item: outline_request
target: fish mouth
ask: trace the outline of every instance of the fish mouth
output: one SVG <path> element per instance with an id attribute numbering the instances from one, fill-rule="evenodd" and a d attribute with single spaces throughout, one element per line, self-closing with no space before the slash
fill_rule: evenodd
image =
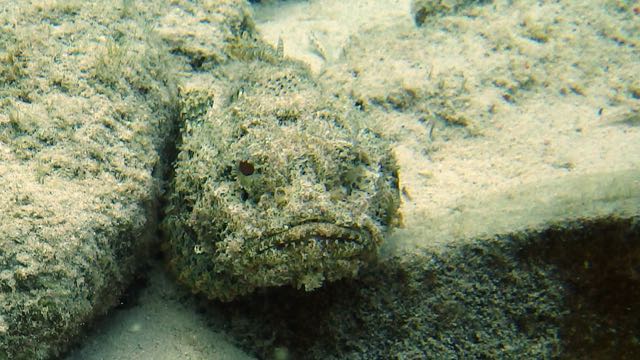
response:
<path id="1" fill-rule="evenodd" d="M 270 251 L 285 252 L 302 247 L 317 247 L 333 254 L 339 253 L 345 257 L 350 257 L 355 256 L 369 249 L 375 249 L 377 246 L 377 242 L 369 230 L 353 226 L 339 225 L 331 222 L 315 221 L 310 221 L 290 226 L 285 229 L 267 234 L 258 238 L 259 245 L 257 249 L 257 254 L 260 255 Z"/>

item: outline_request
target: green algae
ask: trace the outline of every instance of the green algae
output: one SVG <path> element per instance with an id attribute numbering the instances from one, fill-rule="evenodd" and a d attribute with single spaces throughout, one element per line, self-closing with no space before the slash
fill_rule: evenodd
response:
<path id="1" fill-rule="evenodd" d="M 176 111 L 177 86 L 166 50 L 146 27 L 143 16 L 155 16 L 157 2 L 139 10 L 136 20 L 122 18 L 118 8 L 107 2 L 88 3 L 55 1 L 12 2 L 3 0 L 0 6 L 0 168 L 0 359 L 42 359 L 58 355 L 71 344 L 83 327 L 95 317 L 114 306 L 133 273 L 143 263 L 140 259 L 152 242 L 160 183 L 153 173 L 163 169 L 161 154 L 174 125 L 172 119 Z"/>

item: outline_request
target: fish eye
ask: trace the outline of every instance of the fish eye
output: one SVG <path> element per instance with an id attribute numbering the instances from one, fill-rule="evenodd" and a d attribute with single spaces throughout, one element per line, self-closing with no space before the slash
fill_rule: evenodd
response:
<path id="1" fill-rule="evenodd" d="M 254 165 L 250 162 L 246 160 L 240 160 L 238 163 L 238 169 L 243 176 L 248 176 L 252 175 L 255 171 L 255 169 Z"/>

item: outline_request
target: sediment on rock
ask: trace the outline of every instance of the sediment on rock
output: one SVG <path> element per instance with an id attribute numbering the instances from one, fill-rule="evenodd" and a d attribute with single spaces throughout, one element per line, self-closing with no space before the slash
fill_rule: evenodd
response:
<path id="1" fill-rule="evenodd" d="M 43 359 L 58 355 L 77 339 L 80 330 L 96 316 L 114 306 L 131 276 L 144 262 L 144 256 L 155 239 L 156 207 L 164 165 L 163 153 L 175 125 L 177 87 L 167 49 L 148 27 L 150 18 L 157 15 L 159 2 L 114 4 L 110 1 L 87 2 L 1 1 L 0 6 L 0 92 L 0 359 Z"/>

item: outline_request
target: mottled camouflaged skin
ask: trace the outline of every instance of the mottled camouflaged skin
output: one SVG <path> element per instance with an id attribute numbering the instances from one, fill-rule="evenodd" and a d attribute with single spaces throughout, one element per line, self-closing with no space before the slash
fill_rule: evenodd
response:
<path id="1" fill-rule="evenodd" d="M 370 130 L 361 126 L 362 115 L 357 109 L 324 92 L 310 77 L 306 68 L 296 62 L 251 60 L 222 66 L 209 75 L 194 78 L 182 88 L 184 128 L 164 226 L 169 238 L 166 248 L 170 257 L 170 265 L 180 280 L 196 292 L 225 301 L 252 292 L 257 288 L 290 285 L 310 291 L 328 281 L 355 276 L 360 268 L 376 254 L 385 230 L 396 222 L 399 202 L 397 168 L 386 141 Z"/>

